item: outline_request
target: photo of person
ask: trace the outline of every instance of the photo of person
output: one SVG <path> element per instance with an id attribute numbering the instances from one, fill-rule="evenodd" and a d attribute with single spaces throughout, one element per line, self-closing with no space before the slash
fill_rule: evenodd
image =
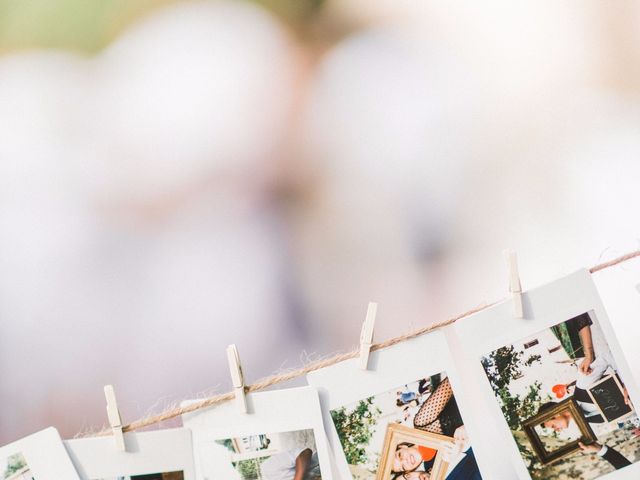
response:
<path id="1" fill-rule="evenodd" d="M 414 479 L 480 480 L 481 476 L 471 446 L 452 388 L 446 373 L 442 372 L 427 378 L 422 378 L 415 381 L 335 409 L 330 412 L 351 473 L 355 480 L 371 480 Z"/>
<path id="2" fill-rule="evenodd" d="M 101 478 L 92 480 L 184 480 L 184 476 L 183 472 L 179 471 L 169 472 L 157 473 L 134 475 L 128 476 L 106 477 Z"/>
<path id="3" fill-rule="evenodd" d="M 482 357 L 483 368 L 531 477 L 535 479 L 594 479 L 640 460 L 640 422 L 626 388 L 613 360 L 610 349 L 593 313 L 587 312 L 513 343 L 502 347 Z M 604 417 L 600 406 L 594 401 L 593 386 L 602 382 L 607 376 L 613 376 L 620 387 L 620 408 L 624 402 L 625 415 L 611 421 Z M 530 425 L 532 419 L 545 419 L 533 428 L 533 434 L 545 450 L 565 450 L 557 460 L 545 463 L 531 441 L 531 432 L 525 432 L 525 425 Z M 576 409 L 558 409 L 558 405 L 569 399 Z"/>
<path id="4" fill-rule="evenodd" d="M 550 420 L 535 426 L 536 433 L 541 440 L 546 450 L 556 450 L 561 447 L 577 441 L 582 438 L 582 434 L 570 412 L 567 412 L 562 415 L 561 420 Z"/>
<path id="5" fill-rule="evenodd" d="M 553 463 L 580 450 L 582 445 L 589 445 L 597 441 L 596 437 L 577 403 L 571 396 L 557 403 L 547 404 L 546 408 L 541 408 L 538 413 L 523 422 L 523 428 L 533 450 L 540 463 L 544 465 Z"/>
<path id="6" fill-rule="evenodd" d="M 231 480 L 321 480 L 322 476 L 318 458 L 313 429 L 296 431 L 262 434 L 204 442 L 201 446 L 203 462 L 203 478 L 223 478 Z"/>
<path id="7" fill-rule="evenodd" d="M 0 479 L 5 480 L 35 480 L 35 478 L 32 474 L 23 454 L 21 453 L 16 453 L 4 458 L 0 457 Z"/>

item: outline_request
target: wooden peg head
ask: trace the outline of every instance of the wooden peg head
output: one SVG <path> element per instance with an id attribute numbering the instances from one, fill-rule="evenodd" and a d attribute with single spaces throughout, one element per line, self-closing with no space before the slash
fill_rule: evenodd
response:
<path id="1" fill-rule="evenodd" d="M 248 412 L 247 406 L 244 377 L 239 355 L 236 345 L 232 344 L 227 347 L 227 356 L 232 383 L 235 394 L 236 400 L 239 409 L 243 414 Z"/>
<path id="2" fill-rule="evenodd" d="M 107 403 L 106 407 L 108 420 L 112 430 L 117 449 L 120 451 L 126 451 L 126 446 L 125 446 L 122 422 L 120 413 L 117 404 L 114 388 L 111 384 L 104 386 L 104 391 Z"/>
<path id="3" fill-rule="evenodd" d="M 375 320 L 377 312 L 377 303 L 373 302 L 369 302 L 366 317 L 363 323 L 361 331 L 360 340 L 359 369 L 367 370 L 368 366 L 368 362 L 372 345 L 375 325 Z"/>
<path id="4" fill-rule="evenodd" d="M 517 257 L 516 252 L 509 250 L 505 250 L 504 255 L 509 275 L 509 291 L 511 292 L 514 306 L 514 314 L 516 318 L 524 318 L 522 295 L 522 290 L 517 261 Z"/>

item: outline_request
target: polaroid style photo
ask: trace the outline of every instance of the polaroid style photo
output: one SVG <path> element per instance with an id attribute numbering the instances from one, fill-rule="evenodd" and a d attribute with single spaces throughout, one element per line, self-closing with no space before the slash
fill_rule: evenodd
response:
<path id="1" fill-rule="evenodd" d="M 370 354 L 368 371 L 359 369 L 357 357 L 309 374 L 308 382 L 319 389 L 326 428 L 340 478 L 362 480 L 462 480 L 478 480 L 482 478 L 472 443 L 476 441 L 475 432 L 467 428 L 467 416 L 458 401 L 462 395 L 444 335 L 435 331 Z"/>
<path id="2" fill-rule="evenodd" d="M 145 432 L 129 432 L 124 434 L 126 451 L 117 450 L 112 436 L 96 437 L 68 440 L 64 442 L 68 453 L 76 468 L 81 480 L 195 480 L 191 434 L 185 427 L 164 430 Z"/>
<path id="3" fill-rule="evenodd" d="M 53 479 L 78 480 L 79 478 L 73 465 L 66 452 L 61 439 L 56 429 L 51 427 L 0 448 L 0 480 L 48 480 Z"/>
<path id="4" fill-rule="evenodd" d="M 248 413 L 239 412 L 236 402 L 230 402 L 184 415 L 183 420 L 184 426 L 191 429 L 193 435 L 194 453 L 197 479 L 205 480 L 332 480 L 329 451 L 323 424 L 317 391 L 312 386 L 247 394 Z"/>
<path id="5" fill-rule="evenodd" d="M 514 319 L 512 301 L 507 301 L 454 324 L 446 330 L 453 349 L 459 352 L 459 369 L 479 400 L 475 415 L 486 418 L 488 424 L 494 424 L 506 445 L 520 479 L 536 479 L 574 480 L 640 478 L 640 422 L 633 403 L 639 400 L 638 391 L 589 272 L 583 270 L 524 294 L 525 319 Z"/>

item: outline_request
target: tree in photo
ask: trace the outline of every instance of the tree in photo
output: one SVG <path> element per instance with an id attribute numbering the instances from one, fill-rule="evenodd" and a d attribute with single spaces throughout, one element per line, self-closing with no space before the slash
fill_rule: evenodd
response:
<path id="1" fill-rule="evenodd" d="M 522 377 L 522 369 L 528 367 L 541 360 L 540 355 L 530 355 L 525 360 L 523 351 L 516 350 L 513 346 L 499 348 L 482 359 L 482 364 L 508 424 L 512 432 L 523 433 L 521 421 L 535 414 L 543 402 L 540 394 L 541 384 L 537 379 L 528 388 L 525 395 L 521 396 L 512 394 L 509 388 L 512 381 Z M 521 453 L 531 467 L 536 461 L 535 457 L 527 446 L 523 444 L 524 436 L 514 433 L 514 437 Z"/>
<path id="2" fill-rule="evenodd" d="M 243 480 L 256 480 L 261 479 L 260 466 L 268 457 L 261 457 L 259 458 L 244 460 L 239 462 L 235 465 Z"/>
<path id="3" fill-rule="evenodd" d="M 373 435 L 377 421 L 382 412 L 380 409 L 373 404 L 373 396 L 363 400 L 361 400 L 353 410 L 349 411 L 344 407 L 331 412 L 332 418 L 345 454 L 347 462 L 352 465 L 365 464 L 369 462 L 366 449 Z"/>
<path id="4" fill-rule="evenodd" d="M 7 461 L 7 465 L 2 478 L 7 478 L 28 466 L 24 457 L 21 453 L 17 453 L 8 457 Z"/>
<path id="5" fill-rule="evenodd" d="M 521 419 L 526 418 L 535 413 L 540 405 L 542 400 L 539 394 L 541 383 L 535 380 L 530 386 L 527 393 L 523 398 L 510 392 L 509 387 L 512 381 L 522 377 L 522 367 L 528 367 L 541 360 L 540 355 L 531 355 L 524 360 L 524 352 L 516 350 L 513 346 L 499 348 L 482 359 L 482 364 L 495 394 L 498 399 L 508 424 L 512 430 L 521 430 Z"/>

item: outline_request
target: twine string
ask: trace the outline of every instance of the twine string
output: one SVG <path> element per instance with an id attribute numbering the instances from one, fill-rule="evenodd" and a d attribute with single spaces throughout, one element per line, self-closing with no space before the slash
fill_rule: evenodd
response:
<path id="1" fill-rule="evenodd" d="M 160 413 L 133 422 L 123 427 L 124 432 L 137 430 L 175 418 L 185 414 L 233 400 L 235 396 L 234 392 L 227 392 L 197 401 L 185 406 L 170 409 Z M 289 381 L 307 374 L 350 359 L 356 358 L 359 354 L 359 350 L 355 350 L 311 363 L 298 369 L 266 377 L 251 385 L 246 386 L 246 392 L 253 392 L 263 390 L 274 385 Z M 434 323 L 403 335 L 372 345 L 371 350 L 376 351 L 398 344 L 452 324 L 459 320 L 470 316 L 491 307 L 499 302 L 481 305 L 449 319 Z M 640 256 L 640 250 L 636 250 L 613 259 L 596 265 L 588 269 L 591 274 L 620 264 Z M 97 435 L 107 435 L 111 433 L 110 429 L 105 429 Z"/>

